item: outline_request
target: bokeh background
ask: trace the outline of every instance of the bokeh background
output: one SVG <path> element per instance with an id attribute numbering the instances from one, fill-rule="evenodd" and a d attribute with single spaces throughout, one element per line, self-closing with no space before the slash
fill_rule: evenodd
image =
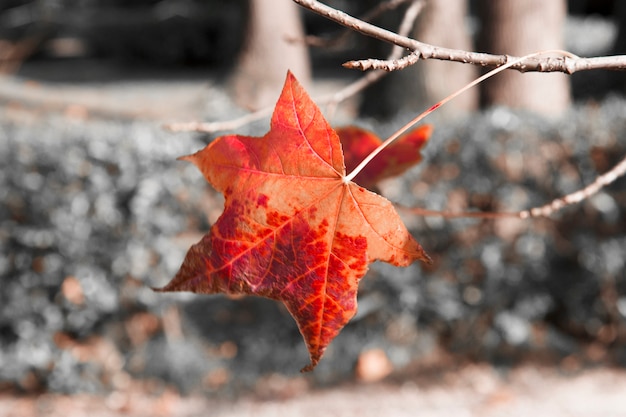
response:
<path id="1" fill-rule="evenodd" d="M 166 122 L 230 120 L 276 100 L 285 70 L 272 64 L 296 65 L 314 98 L 336 91 L 361 75 L 340 67 L 345 60 L 387 56 L 390 47 L 355 34 L 333 47 L 315 48 L 286 42 L 275 3 L 269 33 L 255 2 L 210 0 L 56 1 L 5 0 L 0 3 L 0 403 L 19 415 L 47 415 L 41 395 L 101 398 L 108 413 L 134 413 L 143 403 L 131 395 L 152 399 L 145 415 L 193 413 L 170 407 L 175 398 L 201 398 L 229 403 L 244 398 L 280 400 L 313 396 L 320 390 L 369 390 L 367 383 L 385 383 L 397 391 L 413 381 L 419 386 L 452 384 L 456 371 L 481 369 L 497 387 L 503 374 L 525 367 L 554 369 L 565 374 L 612 368 L 620 376 L 626 361 L 626 180 L 620 179 L 590 199 L 545 219 L 454 220 L 419 216 L 400 210 L 410 230 L 434 259 L 433 265 L 398 268 L 376 263 L 361 283 L 358 314 L 334 341 L 314 373 L 298 374 L 309 358 L 295 324 L 283 306 L 265 299 L 154 293 L 150 288 L 164 285 L 174 276 L 189 246 L 199 240 L 221 213 L 223 200 L 192 166 L 175 158 L 194 152 L 220 134 L 167 132 Z M 586 186 L 626 155 L 626 74 L 596 71 L 540 81 L 539 87 L 505 79 L 476 91 L 428 120 L 436 127 L 422 163 L 401 178 L 378 184 L 382 194 L 402 206 L 442 210 L 515 211 L 537 206 Z M 384 137 L 452 90 L 455 84 L 481 72 L 458 63 L 431 68 L 419 63 L 415 69 L 392 75 L 340 105 L 330 122 L 368 127 Z M 571 1 L 553 15 L 555 45 L 585 56 L 624 52 L 621 1 Z M 439 18 L 461 18 L 462 25 L 443 27 L 471 50 L 498 48 L 518 54 L 549 47 L 525 43 L 518 52 L 488 43 L 496 32 L 482 2 L 457 2 L 442 17 L 435 8 L 425 8 L 414 33 L 443 46 L 454 46 L 427 24 Z M 292 30 L 332 37 L 342 31 L 317 15 L 296 9 Z M 357 16 L 379 3 L 336 1 L 328 3 Z M 406 6 L 399 6 L 373 21 L 395 31 Z M 236 133 L 262 135 L 268 127 L 267 118 L 236 129 Z M 283 60 L 273 58 L 262 44 L 297 49 Z M 466 395 L 481 394 L 479 380 Z M 535 31 L 522 24 L 518 38 Z M 514 92 L 508 96 L 494 96 L 493 90 Z"/>

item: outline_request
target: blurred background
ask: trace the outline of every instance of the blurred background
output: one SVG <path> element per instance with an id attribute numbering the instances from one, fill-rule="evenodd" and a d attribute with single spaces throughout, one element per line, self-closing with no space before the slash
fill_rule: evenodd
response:
<path id="1" fill-rule="evenodd" d="M 189 246 L 199 240 L 221 213 L 223 200 L 190 165 L 174 159 L 199 149 L 219 134 L 173 133 L 163 129 L 164 122 L 230 120 L 274 103 L 289 67 L 316 98 L 338 90 L 363 74 L 340 67 L 345 60 L 387 57 L 391 46 L 353 33 L 338 40 L 344 29 L 287 1 L 155 0 L 1 0 L 0 5 L 0 415 L 81 415 L 77 403 L 57 403 L 66 395 L 100 401 L 102 414 L 191 415 L 208 401 L 225 415 L 247 412 L 233 408 L 242 401 L 305 401 L 323 392 L 341 392 L 351 406 L 381 391 L 391 396 L 409 392 L 413 401 L 433 386 L 458 394 L 453 403 L 444 394 L 411 407 L 441 406 L 443 410 L 480 399 L 479 415 L 516 403 L 523 394 L 542 396 L 536 385 L 591 375 L 587 382 L 564 389 L 563 408 L 581 398 L 601 411 L 597 398 L 626 383 L 626 180 L 621 179 L 591 198 L 548 219 L 448 220 L 402 213 L 409 229 L 434 259 L 433 265 L 398 268 L 376 263 L 361 283 L 358 314 L 334 341 L 314 373 L 298 374 L 309 358 L 294 322 L 282 306 L 264 299 L 153 293 L 150 287 L 165 285 L 175 274 Z M 518 211 L 543 204 L 584 187 L 626 155 L 626 73 L 599 70 L 568 75 L 504 73 L 460 97 L 428 118 L 436 127 L 422 163 L 401 178 L 379 183 L 381 193 L 400 205 L 438 210 Z M 517 55 L 559 47 L 585 57 L 626 53 L 626 5 L 616 0 L 427 1 L 410 35 L 431 45 Z M 463 64 L 427 61 L 390 75 L 340 104 L 330 123 L 360 125 L 385 137 L 427 107 L 481 74 L 482 69 Z M 399 3 L 372 22 L 396 32 L 408 3 Z M 328 5 L 361 17 L 381 2 L 328 1 Z M 239 128 L 234 133 L 263 135 L 269 126 L 267 118 Z M 300 41 L 306 34 L 320 36 L 328 44 L 317 48 Z"/>

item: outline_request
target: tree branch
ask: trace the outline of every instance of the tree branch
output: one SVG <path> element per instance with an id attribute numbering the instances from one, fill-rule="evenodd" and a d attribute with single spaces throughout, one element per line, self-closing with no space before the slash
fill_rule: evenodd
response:
<path id="1" fill-rule="evenodd" d="M 546 217 L 566 206 L 578 203 L 592 196 L 622 176 L 626 174 L 626 157 L 625 157 L 609 171 L 604 174 L 599 176 L 590 184 L 584 188 L 575 192 L 554 200 L 546 205 L 519 212 L 519 218 L 542 217 Z"/>
<path id="2" fill-rule="evenodd" d="M 382 70 L 377 70 L 369 72 L 359 79 L 353 82 L 330 96 L 326 98 L 327 112 L 329 119 L 335 111 L 337 105 L 343 101 L 361 91 L 384 76 L 386 72 Z M 409 33 L 414 25 L 416 20 L 424 5 L 424 0 L 412 0 L 412 2 L 406 10 L 402 21 L 398 29 L 398 33 L 402 35 Z M 391 60 L 396 60 L 401 57 L 403 50 L 400 46 L 394 45 L 388 59 Z"/>
<path id="3" fill-rule="evenodd" d="M 389 59 L 385 60 L 371 59 L 355 61 L 349 61 L 341 65 L 349 69 L 359 69 L 363 71 L 370 70 L 383 70 L 389 72 L 403 69 L 418 62 L 421 57 L 419 51 L 415 51 L 405 56 L 397 59 Z"/>
<path id="4" fill-rule="evenodd" d="M 199 122 L 195 121 L 187 122 L 174 122 L 163 125 L 164 128 L 173 132 L 193 132 L 212 133 L 227 130 L 234 130 L 253 122 L 264 118 L 272 114 L 274 107 L 266 107 L 252 113 L 250 113 L 235 119 L 215 122 Z"/>
<path id="5" fill-rule="evenodd" d="M 406 48 L 414 54 L 419 54 L 420 59 L 435 59 L 466 63 L 487 67 L 496 67 L 518 59 L 518 57 L 507 55 L 495 55 L 444 48 L 420 42 L 414 39 L 386 30 L 353 17 L 341 11 L 323 4 L 315 0 L 292 0 L 298 4 L 335 22 L 368 36 Z M 529 58 L 510 67 L 521 72 L 560 72 L 571 74 L 579 71 L 597 69 L 626 70 L 626 55 L 586 58 L 572 56 L 540 58 Z M 343 65 L 349 68 L 365 70 L 375 67 L 368 60 L 361 61 L 351 61 Z"/>
<path id="6" fill-rule="evenodd" d="M 614 166 L 611 170 L 599 176 L 590 184 L 582 189 L 556 199 L 545 205 L 517 212 L 453 212 L 430 210 L 419 208 L 412 208 L 401 206 L 398 207 L 413 214 L 425 216 L 437 216 L 447 218 L 479 218 L 486 219 L 509 218 L 517 218 L 524 219 L 540 217 L 548 217 L 557 212 L 570 205 L 576 204 L 591 197 L 602 189 L 626 174 L 626 156 L 621 161 Z"/>
<path id="7" fill-rule="evenodd" d="M 294 42 L 301 41 L 305 42 L 308 46 L 330 48 L 341 46 L 345 42 L 349 35 L 355 33 L 348 28 L 345 28 L 339 35 L 328 38 L 318 37 L 320 36 L 308 35 L 303 38 L 305 39 L 298 39 L 294 38 L 289 40 Z M 359 19 L 368 22 L 389 11 L 391 11 L 408 2 L 413 0 L 387 0 L 389 1 L 382 2 L 372 9 L 361 16 Z"/>

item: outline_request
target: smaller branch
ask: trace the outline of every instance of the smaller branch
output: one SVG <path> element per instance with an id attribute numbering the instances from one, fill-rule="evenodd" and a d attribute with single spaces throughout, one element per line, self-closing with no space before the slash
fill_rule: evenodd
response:
<path id="1" fill-rule="evenodd" d="M 605 187 L 612 183 L 620 177 L 626 174 L 626 156 L 609 171 L 604 174 L 597 177 L 596 180 L 584 188 L 575 192 L 554 200 L 546 205 L 519 212 L 519 218 L 542 217 L 546 217 L 559 210 L 569 205 L 573 205 L 591 197 Z"/>
<path id="2" fill-rule="evenodd" d="M 337 92 L 326 98 L 327 102 L 327 115 L 330 119 L 335 111 L 339 103 L 356 94 L 386 75 L 386 72 L 382 70 L 368 72 L 365 76 L 348 85 Z M 423 0 L 412 0 L 411 4 L 407 9 L 398 30 L 398 34 L 408 34 L 411 30 L 419 14 L 424 6 Z M 396 45 L 393 47 L 388 59 L 394 60 L 400 57 L 404 49 Z"/>
<path id="3" fill-rule="evenodd" d="M 400 206 L 398 207 L 413 214 L 425 216 L 439 216 L 445 218 L 479 218 L 483 219 L 514 218 L 527 219 L 541 217 L 548 217 L 568 206 L 576 204 L 591 197 L 602 189 L 626 174 L 626 156 L 609 171 L 604 174 L 599 176 L 590 184 L 582 189 L 562 197 L 556 199 L 545 205 L 518 212 L 453 212 L 429 210 L 420 208 L 411 208 Z"/>
<path id="4" fill-rule="evenodd" d="M 343 30 L 339 35 L 327 38 L 319 36 L 313 35 L 307 35 L 302 38 L 294 37 L 287 37 L 287 41 L 291 43 L 303 43 L 308 46 L 313 47 L 329 49 L 337 48 L 338 49 L 344 45 L 351 34 L 351 31 Z"/>
<path id="5" fill-rule="evenodd" d="M 293 42 L 302 41 L 309 46 L 330 48 L 342 46 L 350 35 L 355 33 L 349 29 L 344 29 L 338 36 L 334 36 L 330 38 L 325 38 L 312 35 L 305 36 L 304 39 L 290 38 L 289 40 Z M 375 7 L 360 17 L 359 19 L 368 22 L 389 11 L 394 10 L 405 3 L 412 1 L 413 0 L 389 0 L 379 4 Z"/>
<path id="6" fill-rule="evenodd" d="M 215 122 L 198 122 L 194 121 L 190 122 L 178 122 L 166 124 L 163 127 L 173 132 L 193 132 L 212 133 L 227 130 L 234 130 L 253 122 L 259 120 L 272 114 L 273 106 L 271 107 L 267 107 L 235 119 Z"/>
<path id="7" fill-rule="evenodd" d="M 373 70 L 383 70 L 389 72 L 403 69 L 418 62 L 421 56 L 420 51 L 415 51 L 399 59 L 392 59 L 384 60 L 372 59 L 353 61 L 349 61 L 341 65 L 349 69 L 357 69 L 362 71 Z"/>
<path id="8" fill-rule="evenodd" d="M 381 2 L 378 6 L 375 7 L 365 14 L 363 16 L 361 19 L 366 21 L 370 21 L 387 12 L 393 10 L 406 3 L 414 1 L 412 0 L 390 0 L 385 2 Z"/>
<path id="9" fill-rule="evenodd" d="M 328 119 L 331 119 L 340 103 L 351 97 L 377 81 L 386 74 L 382 71 L 373 71 L 368 73 L 364 76 L 344 87 L 335 93 L 325 97 L 321 100 L 317 101 L 321 104 L 326 104 L 326 114 Z"/>

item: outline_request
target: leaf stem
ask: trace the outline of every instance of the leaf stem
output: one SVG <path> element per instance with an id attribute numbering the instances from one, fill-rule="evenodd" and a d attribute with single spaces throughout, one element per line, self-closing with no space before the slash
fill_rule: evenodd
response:
<path id="1" fill-rule="evenodd" d="M 577 59 L 576 55 L 564 50 L 546 50 L 529 54 L 519 58 L 512 60 L 497 68 L 492 70 L 464 86 L 460 89 L 449 95 L 420 114 L 406 124 L 388 138 L 365 158 L 355 169 L 344 178 L 344 182 L 347 183 L 354 179 L 367 164 L 385 148 L 401 135 L 438 108 L 455 98 L 461 94 L 485 80 L 508 68 L 519 64 L 528 59 L 547 54 L 557 54 Z"/>

